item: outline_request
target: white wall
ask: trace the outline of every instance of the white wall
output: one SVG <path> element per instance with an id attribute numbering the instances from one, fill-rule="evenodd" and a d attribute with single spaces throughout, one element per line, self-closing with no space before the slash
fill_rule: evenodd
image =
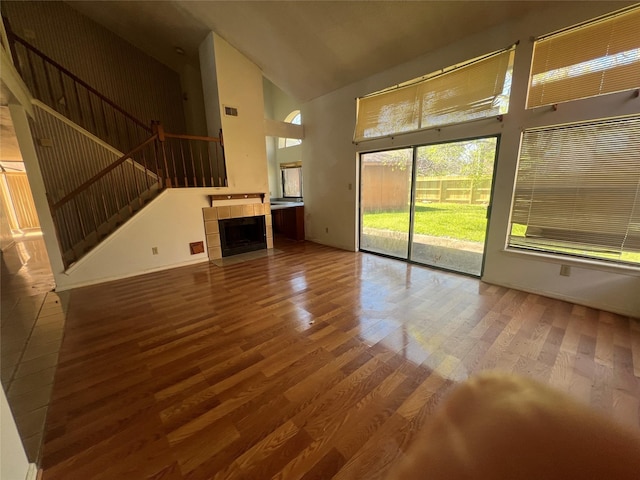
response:
<path id="1" fill-rule="evenodd" d="M 190 188 L 186 189 L 167 189 L 158 197 L 90 252 L 66 271 L 54 271 L 58 291 L 72 288 L 200 262 L 208 261 L 207 253 L 190 255 L 189 243 L 203 241 L 206 246 L 202 208 L 210 206 L 207 195 L 216 192 L 211 188 Z M 158 255 L 152 255 L 152 247 L 158 247 Z"/>
<path id="2" fill-rule="evenodd" d="M 30 465 L 20 439 L 18 431 L 5 395 L 4 390 L 0 387 L 0 479 L 5 480 L 25 480 L 33 470 L 33 466 Z"/>
<path id="3" fill-rule="evenodd" d="M 283 191 L 279 164 L 302 161 L 302 149 L 301 144 L 285 148 L 278 148 L 279 137 L 288 138 L 300 138 L 304 136 L 304 131 L 302 126 L 284 123 L 285 118 L 292 112 L 300 109 L 300 103 L 288 95 L 268 80 L 264 78 L 265 114 L 265 123 L 266 133 L 274 136 L 270 137 L 273 146 L 268 143 L 269 178 L 270 191 L 273 197 L 283 197 Z M 304 124 L 304 117 L 301 122 Z"/>
<path id="4" fill-rule="evenodd" d="M 265 116 L 274 120 L 280 121 L 284 121 L 287 116 L 292 112 L 296 110 L 300 110 L 300 103 L 279 88 L 267 79 L 264 80 L 264 95 L 270 97 L 271 110 L 269 112 L 265 112 Z"/>
<path id="5" fill-rule="evenodd" d="M 305 223 L 306 236 L 310 240 L 350 250 L 357 249 L 357 218 L 358 152 L 494 134 L 502 134 L 496 173 L 492 215 L 488 237 L 483 281 L 522 289 L 626 314 L 640 316 L 640 274 L 585 262 L 574 263 L 571 277 L 559 277 L 560 264 L 568 261 L 508 252 L 504 250 L 507 234 L 521 129 L 546 124 L 557 124 L 640 112 L 640 102 L 626 93 L 562 104 L 556 112 L 546 107 L 527 112 L 524 108 L 532 46 L 530 38 L 587 20 L 621 7 L 619 3 L 607 2 L 559 3 L 546 10 L 540 9 L 519 20 L 464 39 L 449 46 L 304 104 L 301 109 L 305 127 L 305 140 L 302 144 L 304 169 Z M 505 47 L 520 41 L 516 54 L 510 109 L 503 122 L 492 119 L 441 129 L 366 142 L 356 146 L 352 142 L 355 120 L 355 98 L 384 88 Z"/>

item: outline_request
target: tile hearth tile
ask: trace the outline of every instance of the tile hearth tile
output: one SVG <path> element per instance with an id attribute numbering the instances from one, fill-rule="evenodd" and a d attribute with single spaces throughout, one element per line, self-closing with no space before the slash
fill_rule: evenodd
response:
<path id="1" fill-rule="evenodd" d="M 218 219 L 224 219 L 231 218 L 230 206 L 219 206 L 221 207 L 217 207 L 217 211 Z"/>
<path id="2" fill-rule="evenodd" d="M 215 207 L 211 207 L 207 208 L 203 208 L 203 213 L 205 221 L 217 220 L 218 218 L 217 208 Z"/>

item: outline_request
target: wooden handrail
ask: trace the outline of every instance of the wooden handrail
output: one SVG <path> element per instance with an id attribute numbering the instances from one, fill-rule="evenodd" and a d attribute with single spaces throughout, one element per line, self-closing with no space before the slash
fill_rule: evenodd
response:
<path id="1" fill-rule="evenodd" d="M 220 138 L 204 136 L 191 135 L 183 134 L 173 134 L 164 132 L 164 138 L 172 138 L 190 140 L 197 140 L 211 142 L 221 142 Z"/>
<path id="2" fill-rule="evenodd" d="M 81 85 L 129 119 L 148 132 L 151 133 L 151 128 L 116 104 L 94 88 L 61 65 L 49 57 L 44 53 L 8 29 L 7 34 L 10 42 L 15 41 L 21 44 L 26 48 L 30 50 L 47 62 L 71 78 L 76 82 Z M 17 62 L 17 58 L 13 61 Z"/>
<path id="3" fill-rule="evenodd" d="M 61 206 L 77 196 L 78 194 L 87 189 L 87 188 L 123 163 L 128 159 L 132 157 L 132 155 L 141 150 L 146 146 L 154 141 L 159 137 L 155 134 L 123 156 L 107 167 L 86 181 L 78 187 L 51 206 L 51 210 L 53 211 L 57 210 Z"/>

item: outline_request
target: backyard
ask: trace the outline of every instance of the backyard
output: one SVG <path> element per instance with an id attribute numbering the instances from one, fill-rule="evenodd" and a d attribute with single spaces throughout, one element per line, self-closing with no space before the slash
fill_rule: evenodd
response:
<path id="1" fill-rule="evenodd" d="M 487 205 L 458 204 L 454 203 L 431 203 L 416 206 L 414 221 L 414 233 L 416 234 L 482 243 L 485 241 Z M 362 220 L 362 227 L 366 228 L 406 233 L 409 228 L 409 210 L 404 211 L 388 211 L 365 213 Z M 640 264 L 640 253 L 632 252 L 624 252 L 620 255 L 602 252 L 589 252 L 568 248 L 561 250 L 579 256 L 583 255 L 599 258 L 606 260 L 619 260 L 633 264 Z M 525 225 L 513 224 L 511 233 L 515 236 L 524 236 L 526 229 Z"/>
<path id="2" fill-rule="evenodd" d="M 483 205 L 477 205 L 446 203 L 432 203 L 430 204 L 416 205 L 414 223 L 414 233 L 438 237 L 443 237 L 482 243 L 485 239 L 487 206 Z M 402 232 L 407 232 L 409 225 L 409 212 L 389 211 L 385 212 L 368 213 L 363 216 L 363 227 Z"/>

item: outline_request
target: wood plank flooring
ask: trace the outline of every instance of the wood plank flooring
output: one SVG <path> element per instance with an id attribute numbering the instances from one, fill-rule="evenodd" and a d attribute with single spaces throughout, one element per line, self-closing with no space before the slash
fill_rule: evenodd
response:
<path id="1" fill-rule="evenodd" d="M 640 420 L 640 321 L 484 283 L 467 277 L 435 271 L 372 255 L 346 252 L 310 243 L 277 245 L 284 253 L 222 268 L 207 263 L 72 291 L 46 432 L 43 462 L 44 480 L 107 479 L 382 479 L 411 443 L 421 426 L 451 389 L 474 372 L 489 369 L 517 372 L 547 382 L 623 423 L 637 427 Z"/>

